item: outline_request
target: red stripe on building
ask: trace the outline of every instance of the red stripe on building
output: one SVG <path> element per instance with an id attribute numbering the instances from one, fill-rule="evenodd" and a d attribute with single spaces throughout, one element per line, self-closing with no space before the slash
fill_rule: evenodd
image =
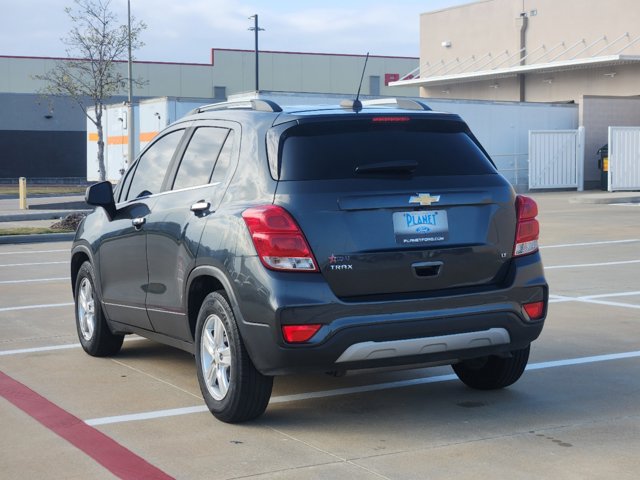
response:
<path id="1" fill-rule="evenodd" d="M 164 480 L 173 478 L 93 427 L 87 425 L 83 421 L 67 412 L 16 380 L 0 371 L 0 395 L 43 425 L 61 437 L 92 458 L 116 476 L 124 480 Z"/>

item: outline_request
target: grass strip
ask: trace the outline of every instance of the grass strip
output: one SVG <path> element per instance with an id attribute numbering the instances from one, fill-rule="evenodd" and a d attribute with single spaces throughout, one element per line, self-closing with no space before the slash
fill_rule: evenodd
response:
<path id="1" fill-rule="evenodd" d="M 27 185 L 27 199 L 30 195 L 39 194 L 84 194 L 86 190 L 86 187 L 80 186 L 36 186 L 38 185 L 31 186 Z M 19 192 L 17 185 L 5 185 L 0 187 L 0 195 L 13 195 L 18 196 Z"/>
<path id="2" fill-rule="evenodd" d="M 75 231 L 70 229 L 55 229 L 44 227 L 17 227 L 13 228 L 0 228 L 0 236 L 11 235 L 25 235 L 40 234 L 63 233 L 69 233 Z"/>

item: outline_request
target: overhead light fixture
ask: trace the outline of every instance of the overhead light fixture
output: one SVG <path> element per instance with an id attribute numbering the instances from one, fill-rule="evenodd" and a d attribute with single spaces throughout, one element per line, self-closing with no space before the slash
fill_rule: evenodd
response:
<path id="1" fill-rule="evenodd" d="M 553 78 L 547 78 L 542 80 L 542 83 L 551 84 L 553 83 Z"/>
<path id="2" fill-rule="evenodd" d="M 489 87 L 493 89 L 495 89 L 499 88 L 499 83 L 495 82 L 489 85 Z"/>
<path id="3" fill-rule="evenodd" d="M 604 73 L 603 76 L 613 78 L 616 76 L 617 72 L 607 72 L 609 73 Z"/>
<path id="4" fill-rule="evenodd" d="M 449 40 L 446 40 L 441 42 L 441 46 L 445 48 L 450 48 L 452 44 L 453 43 Z"/>
<path id="5" fill-rule="evenodd" d="M 449 94 L 450 92 L 450 90 L 448 89 L 443 89 L 441 92 L 445 94 Z"/>

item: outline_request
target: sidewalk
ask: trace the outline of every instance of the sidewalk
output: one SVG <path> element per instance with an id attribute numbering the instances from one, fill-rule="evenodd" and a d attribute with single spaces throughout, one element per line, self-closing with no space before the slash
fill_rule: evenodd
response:
<path id="1" fill-rule="evenodd" d="M 83 195 L 61 195 L 59 196 L 39 196 L 29 197 L 27 201 L 29 208 L 25 210 L 19 210 L 19 200 L 15 197 L 4 196 L 0 197 L 0 228 L 42 227 L 46 228 L 70 214 L 78 212 L 89 213 L 94 209 L 85 203 Z M 74 232 L 62 233 L 17 235 L 0 235 L 0 244 L 48 242 L 57 241 L 68 241 L 74 239 Z"/>
<path id="2" fill-rule="evenodd" d="M 67 215 L 74 212 L 89 212 L 94 209 L 84 202 L 84 196 L 80 195 L 63 195 L 59 196 L 45 196 L 31 197 L 27 198 L 28 210 L 19 210 L 19 201 L 17 197 L 10 198 L 7 196 L 0 197 L 0 222 L 8 222 L 38 220 L 58 219 L 63 218 Z"/>
<path id="3" fill-rule="evenodd" d="M 611 204 L 634 203 L 640 203 L 640 191 L 636 192 L 609 192 L 598 190 L 589 190 L 582 192 L 573 192 L 576 194 L 568 201 L 571 203 L 596 204 Z"/>

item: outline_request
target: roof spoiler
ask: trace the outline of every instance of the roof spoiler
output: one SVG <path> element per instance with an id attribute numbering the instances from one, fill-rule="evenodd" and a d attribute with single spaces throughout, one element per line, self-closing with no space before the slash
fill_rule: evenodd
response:
<path id="1" fill-rule="evenodd" d="M 408 98 L 385 98 L 381 99 L 366 100 L 362 101 L 346 100 L 341 101 L 340 106 L 351 110 L 358 111 L 364 106 L 397 106 L 397 108 L 408 110 L 414 110 L 431 111 L 432 109 L 426 104 L 420 101 Z"/>

